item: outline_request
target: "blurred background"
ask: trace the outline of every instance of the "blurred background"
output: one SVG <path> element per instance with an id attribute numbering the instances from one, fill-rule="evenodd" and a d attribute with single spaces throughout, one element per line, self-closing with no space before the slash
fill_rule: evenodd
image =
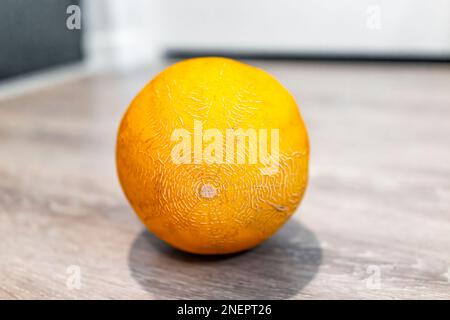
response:
<path id="1" fill-rule="evenodd" d="M 172 298 L 181 298 L 382 299 L 450 299 L 450 145 L 450 0 L 126 0 L 0 0 L 0 235 L 0 298 Z M 117 180 L 114 155 L 117 127 L 128 105 L 140 89 L 159 72 L 178 59 L 205 55 L 230 56 L 261 68 L 274 75 L 296 98 L 308 130 L 311 148 L 309 182 L 305 198 L 290 222 L 272 240 L 253 250 L 233 257 L 204 259 L 170 249 L 148 234 L 128 204 Z"/>
<path id="2" fill-rule="evenodd" d="M 127 1 L 111 0 L 73 1 L 69 0 L 3 0 L 0 5 L 0 80 L 45 68 L 81 61 L 96 69 L 113 66 L 128 68 L 154 63 L 165 57 L 178 57 L 200 55 L 225 55 L 239 57 L 313 59 L 425 60 L 448 61 L 450 57 L 450 1 L 444 0 L 425 2 L 418 0 L 362 0 L 319 1 L 307 0 L 232 0 L 226 1 L 184 0 L 131 0 Z"/>

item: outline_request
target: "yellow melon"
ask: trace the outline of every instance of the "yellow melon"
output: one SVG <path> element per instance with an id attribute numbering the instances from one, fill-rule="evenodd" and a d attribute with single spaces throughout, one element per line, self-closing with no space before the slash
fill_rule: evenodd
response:
<path id="1" fill-rule="evenodd" d="M 185 60 L 167 68 L 146 85 L 134 99 L 123 117 L 118 133 L 116 155 L 118 174 L 123 189 L 131 205 L 147 228 L 162 240 L 179 249 L 194 253 L 207 254 L 220 254 L 236 252 L 254 247 L 269 237 L 284 224 L 296 209 L 302 198 L 307 184 L 309 149 L 307 132 L 294 98 L 276 79 L 261 69 L 229 59 L 212 57 Z"/>

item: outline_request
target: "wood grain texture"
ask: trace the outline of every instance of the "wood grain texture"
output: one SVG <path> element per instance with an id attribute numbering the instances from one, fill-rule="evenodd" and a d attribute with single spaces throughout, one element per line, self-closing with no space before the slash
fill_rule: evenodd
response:
<path id="1" fill-rule="evenodd" d="M 407 298 L 450 299 L 450 211 L 450 68 L 446 66 L 281 63 L 252 61 L 279 78 L 296 96 L 309 130 L 311 142 L 311 177 L 304 201 L 292 220 L 274 237 L 256 249 L 236 255 L 219 257 L 200 257 L 173 250 L 145 231 L 127 203 L 117 181 L 114 160 L 115 136 L 120 117 L 134 95 L 158 70 L 150 68 L 130 73 L 113 72 L 89 77 L 36 92 L 0 101 L 0 298 L 86 298 L 90 299 L 233 298 L 333 299 L 337 298 L 386 299 Z M 81 271 L 81 288 L 71 290 L 67 285 L 71 265 L 79 266 Z"/>

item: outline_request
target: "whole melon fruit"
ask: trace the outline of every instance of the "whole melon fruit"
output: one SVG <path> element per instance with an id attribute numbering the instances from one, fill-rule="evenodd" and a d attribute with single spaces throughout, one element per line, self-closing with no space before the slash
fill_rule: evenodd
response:
<path id="1" fill-rule="evenodd" d="M 126 196 L 140 219 L 151 232 L 172 246 L 191 253 L 208 254 L 232 253 L 251 248 L 268 238 L 281 227 L 294 212 L 302 199 L 307 185 L 309 150 L 308 135 L 297 105 L 292 95 L 273 77 L 261 69 L 226 58 L 209 57 L 191 59 L 179 62 L 167 68 L 146 85 L 134 99 L 122 119 L 118 133 L 116 149 L 116 159 L 119 179 Z"/>

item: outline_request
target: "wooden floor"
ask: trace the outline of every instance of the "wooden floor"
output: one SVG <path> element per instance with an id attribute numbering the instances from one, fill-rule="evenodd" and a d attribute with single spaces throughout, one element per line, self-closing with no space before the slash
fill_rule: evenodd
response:
<path id="1" fill-rule="evenodd" d="M 304 201 L 292 220 L 274 237 L 258 248 L 238 255 L 222 257 L 202 257 L 181 253 L 170 248 L 145 231 L 127 203 L 117 181 L 114 160 L 115 134 L 121 115 L 134 95 L 160 68 L 149 68 L 127 73 L 113 72 L 88 77 L 12 98 L 2 98 L 0 104 L 0 298 L 183 298 L 245 298 L 322 299 L 349 298 L 364 299 L 429 298 L 450 299 L 450 67 L 445 65 L 341 64 L 318 64 L 252 61 L 278 77 L 296 96 L 309 129 L 312 149 L 310 183 Z"/>

